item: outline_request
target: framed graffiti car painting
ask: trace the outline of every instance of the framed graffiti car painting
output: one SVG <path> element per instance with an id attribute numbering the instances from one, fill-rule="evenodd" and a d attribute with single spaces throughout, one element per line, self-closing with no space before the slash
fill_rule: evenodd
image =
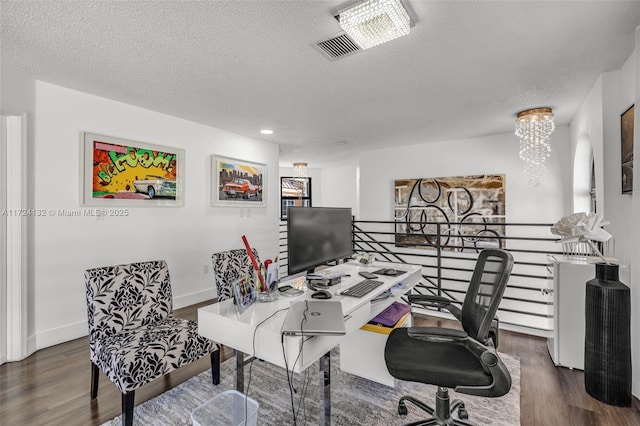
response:
<path id="1" fill-rule="evenodd" d="M 125 206 L 129 207 L 160 206 L 182 206 L 184 202 L 182 184 L 184 173 L 184 150 L 85 132 L 81 132 L 81 204 L 87 206 Z"/>
<path id="2" fill-rule="evenodd" d="M 217 206 L 258 207 L 266 207 L 265 191 L 266 175 L 266 165 L 232 158 L 212 155 L 212 205 Z"/>

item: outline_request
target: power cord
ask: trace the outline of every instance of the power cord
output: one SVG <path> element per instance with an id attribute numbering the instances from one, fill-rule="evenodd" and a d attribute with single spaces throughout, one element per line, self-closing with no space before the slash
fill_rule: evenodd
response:
<path id="1" fill-rule="evenodd" d="M 306 401 L 306 393 L 308 388 L 310 373 L 308 367 L 305 372 L 302 389 L 302 391 L 300 395 L 300 399 L 298 405 L 298 413 L 295 414 L 298 415 L 301 408 L 303 409 L 304 423 L 302 424 L 306 424 L 307 417 L 305 399 Z"/>
<path id="2" fill-rule="evenodd" d="M 294 399 L 293 394 L 297 392 L 293 384 L 293 371 L 302 353 L 305 338 L 303 328 L 304 324 L 307 320 L 307 313 L 309 308 L 308 301 L 305 300 L 305 308 L 303 312 L 303 317 L 300 323 L 300 335 L 301 337 L 299 349 L 297 356 L 293 364 L 290 372 L 286 355 L 286 351 L 284 343 L 284 335 L 281 335 L 281 343 L 287 378 L 289 388 L 292 413 L 294 426 L 297 426 L 297 412 Z M 306 385 L 306 378 L 303 382 L 303 391 L 301 395 L 302 399 L 306 394 L 307 383 Z M 306 407 L 304 411 L 306 420 Z"/>
<path id="3" fill-rule="evenodd" d="M 287 308 L 279 309 L 259 323 L 256 326 L 253 333 L 252 340 L 252 352 L 251 358 L 255 358 L 256 349 L 255 346 L 255 340 L 258 328 L 266 322 L 277 314 L 284 311 L 289 310 L 288 306 Z M 251 383 L 252 375 L 252 371 L 253 361 L 251 361 L 249 365 L 249 373 L 245 395 L 245 419 L 244 424 L 246 426 L 247 422 L 248 410 L 248 395 Z"/>

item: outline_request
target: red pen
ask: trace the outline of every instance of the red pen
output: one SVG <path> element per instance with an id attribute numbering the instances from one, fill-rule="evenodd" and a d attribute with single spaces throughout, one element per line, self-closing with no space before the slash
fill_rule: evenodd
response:
<path id="1" fill-rule="evenodd" d="M 257 273 L 260 284 L 262 288 L 265 288 L 265 285 L 264 278 L 260 272 L 260 268 L 254 256 L 250 246 L 247 240 L 245 235 L 241 235 L 243 236 L 241 238 L 244 244 L 251 261 L 254 269 Z"/>

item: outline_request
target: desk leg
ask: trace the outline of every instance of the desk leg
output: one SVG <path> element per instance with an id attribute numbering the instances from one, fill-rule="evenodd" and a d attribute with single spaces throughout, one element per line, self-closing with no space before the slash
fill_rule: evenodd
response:
<path id="1" fill-rule="evenodd" d="M 239 350 L 235 350 L 236 364 L 235 388 L 238 392 L 244 393 L 244 364 L 245 364 L 244 360 L 245 354 Z"/>
<path id="2" fill-rule="evenodd" d="M 330 352 L 328 352 L 320 358 L 319 365 L 319 414 L 318 418 L 320 426 L 327 426 L 331 424 L 331 376 L 330 378 L 331 359 Z"/>

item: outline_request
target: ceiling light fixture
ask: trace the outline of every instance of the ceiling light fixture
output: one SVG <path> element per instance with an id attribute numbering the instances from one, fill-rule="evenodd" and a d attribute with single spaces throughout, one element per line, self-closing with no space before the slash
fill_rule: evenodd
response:
<path id="1" fill-rule="evenodd" d="M 339 13 L 339 22 L 341 27 L 349 36 L 352 40 L 365 50 L 380 44 L 408 34 L 410 30 L 410 18 L 403 6 L 400 0 L 368 0 Z"/>
<path id="2" fill-rule="evenodd" d="M 261 132 L 259 133 L 266 135 L 271 135 L 275 132 L 273 130 L 269 129 L 263 129 L 259 131 Z"/>
<path id="3" fill-rule="evenodd" d="M 525 172 L 529 177 L 529 183 L 535 186 L 539 186 L 541 176 L 546 172 L 545 161 L 550 155 L 551 150 L 550 141 L 550 137 L 556 127 L 553 120 L 554 116 L 551 108 L 545 107 L 522 111 L 517 114 L 515 134 L 520 140 L 520 149 L 519 156 L 525 163 Z"/>
<path id="4" fill-rule="evenodd" d="M 301 162 L 295 162 L 297 163 L 293 163 L 293 177 L 296 178 L 304 178 L 308 177 L 307 168 L 307 163 Z"/>

